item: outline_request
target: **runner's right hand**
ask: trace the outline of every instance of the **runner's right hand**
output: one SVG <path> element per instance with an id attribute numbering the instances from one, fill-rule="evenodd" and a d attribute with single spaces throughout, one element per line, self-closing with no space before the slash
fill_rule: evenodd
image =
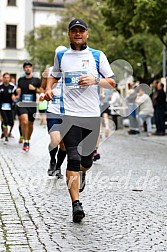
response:
<path id="1" fill-rule="evenodd" d="M 53 100 L 54 100 L 53 97 L 53 93 L 52 89 L 46 89 L 44 99 L 48 101 Z"/>
<path id="2" fill-rule="evenodd" d="M 39 96 L 39 101 L 43 101 L 45 96 L 44 92 L 43 94 L 42 92 Z"/>

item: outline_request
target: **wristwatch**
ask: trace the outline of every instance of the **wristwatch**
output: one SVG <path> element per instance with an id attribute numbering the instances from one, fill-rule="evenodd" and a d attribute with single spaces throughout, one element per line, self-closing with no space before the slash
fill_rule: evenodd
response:
<path id="1" fill-rule="evenodd" d="M 100 78 L 99 77 L 95 77 L 95 84 L 98 85 L 99 85 L 100 82 Z"/>

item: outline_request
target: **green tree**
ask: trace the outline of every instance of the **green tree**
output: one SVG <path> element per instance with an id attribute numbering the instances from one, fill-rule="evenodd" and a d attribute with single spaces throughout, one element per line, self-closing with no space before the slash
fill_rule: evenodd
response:
<path id="1" fill-rule="evenodd" d="M 153 33 L 153 24 L 151 27 L 151 23 L 158 25 L 158 21 L 155 17 L 157 13 L 152 13 L 153 9 L 150 8 L 158 4 L 158 2 L 164 2 L 166 1 L 146 0 L 122 0 L 118 1 L 114 0 L 106 0 L 102 10 L 102 12 L 105 18 L 105 24 L 113 31 L 116 36 L 122 35 L 124 39 L 124 43 L 127 49 L 123 53 L 123 58 L 127 59 L 132 65 L 134 70 L 134 74 L 137 79 L 143 82 L 151 82 L 151 77 L 153 77 L 153 72 L 156 77 L 160 77 L 161 73 L 162 50 L 162 46 L 158 38 L 158 34 L 156 32 L 156 28 Z M 161 5 L 157 10 L 160 16 L 160 11 L 163 6 Z M 139 67 L 139 63 L 142 65 Z"/>
<path id="2" fill-rule="evenodd" d="M 100 50 L 103 50 L 109 58 L 109 59 L 112 63 L 113 59 L 114 58 L 110 58 L 112 54 L 112 50 L 118 42 L 119 39 L 120 41 L 120 45 L 122 44 L 121 41 L 121 37 L 120 37 L 116 40 L 112 32 L 106 29 L 106 25 L 104 23 L 104 18 L 101 12 L 101 9 L 103 5 L 103 0 L 96 1 L 92 0 L 78 0 L 71 4 L 66 4 L 66 9 L 63 14 L 62 17 L 61 21 L 59 22 L 57 26 L 57 30 L 61 30 L 63 34 L 67 32 L 68 25 L 71 20 L 75 18 L 80 18 L 84 20 L 86 20 L 89 30 L 89 36 L 88 43 L 90 47 L 93 47 Z"/>
<path id="3" fill-rule="evenodd" d="M 150 33 L 145 21 L 142 21 L 142 16 L 139 21 L 140 15 L 136 14 L 137 9 L 136 2 L 140 1 L 130 0 L 122 0 L 118 1 L 114 0 L 100 0 L 96 1 L 92 0 L 79 0 L 74 3 L 65 5 L 66 7 L 62 15 L 61 21 L 56 26 L 52 27 L 43 26 L 36 29 L 26 36 L 26 47 L 32 59 L 39 70 L 42 71 L 47 64 L 53 65 L 53 60 L 55 48 L 59 45 L 63 45 L 68 46 L 69 44 L 67 36 L 69 22 L 74 18 L 80 18 L 87 21 L 89 29 L 89 37 L 88 42 L 89 46 L 104 51 L 108 58 L 110 63 L 118 59 L 123 59 L 128 61 L 132 66 L 134 70 L 134 76 L 139 80 L 143 82 L 150 82 L 153 75 L 158 76 L 161 72 L 161 62 L 162 54 L 161 43 L 156 35 Z"/>
<path id="4" fill-rule="evenodd" d="M 36 68 L 36 70 L 38 70 L 42 72 L 46 65 L 53 65 L 53 61 L 56 47 L 63 43 L 65 46 L 69 43 L 68 42 L 65 35 L 61 33 L 62 32 L 54 27 L 45 26 L 41 26 L 37 28 L 36 28 L 28 34 L 26 35 L 25 40 L 25 46 L 30 56 L 32 61 L 34 64 Z"/>
<path id="5" fill-rule="evenodd" d="M 90 33 L 88 41 L 89 46 L 104 51 L 108 58 L 110 62 L 121 57 L 121 53 L 124 49 L 124 45 L 122 42 L 122 36 L 115 37 L 111 31 L 107 30 L 104 24 L 104 18 L 101 12 L 101 10 L 104 1 L 100 0 L 97 2 L 93 0 L 85 0 L 81 1 L 79 0 L 72 4 L 65 4 L 66 8 L 62 14 L 61 20 L 57 25 L 53 27 L 43 26 L 36 28 L 27 35 L 25 39 L 26 48 L 33 62 L 35 62 L 35 65 L 41 72 L 47 64 L 53 65 L 53 60 L 55 48 L 59 45 L 69 46 L 67 35 L 69 22 L 74 18 L 80 18 L 86 20 L 89 28 L 89 33 Z"/>
<path id="6" fill-rule="evenodd" d="M 134 23 L 135 25 L 142 20 L 144 28 L 145 27 L 147 27 L 148 31 L 149 32 L 154 35 L 157 35 L 164 45 L 165 44 L 167 47 L 167 7 L 166 9 L 167 4 L 166 0 L 137 0 L 136 3 L 136 11 L 135 9 L 136 15 L 134 19 Z"/>

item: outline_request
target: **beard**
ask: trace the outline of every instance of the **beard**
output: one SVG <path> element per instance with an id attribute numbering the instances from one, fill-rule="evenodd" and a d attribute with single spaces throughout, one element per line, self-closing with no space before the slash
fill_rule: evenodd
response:
<path id="1" fill-rule="evenodd" d="M 26 76 L 27 74 L 28 76 L 32 73 L 30 72 L 26 72 Z"/>
<path id="2" fill-rule="evenodd" d="M 88 44 L 84 43 L 79 45 L 80 46 L 80 50 L 82 50 L 86 49 L 87 45 Z M 75 50 L 76 50 L 76 44 L 74 43 L 70 43 L 72 49 Z"/>

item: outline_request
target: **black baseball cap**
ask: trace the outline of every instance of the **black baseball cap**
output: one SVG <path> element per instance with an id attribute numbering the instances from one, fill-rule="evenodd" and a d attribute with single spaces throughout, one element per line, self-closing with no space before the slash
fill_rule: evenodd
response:
<path id="1" fill-rule="evenodd" d="M 23 63 L 23 68 L 28 65 L 31 66 L 32 66 L 32 63 L 28 61 L 27 61 Z"/>
<path id="2" fill-rule="evenodd" d="M 74 27 L 78 26 L 83 27 L 86 31 L 88 29 L 86 24 L 83 20 L 79 19 L 75 19 L 71 21 L 69 25 L 69 30 L 70 30 Z"/>

